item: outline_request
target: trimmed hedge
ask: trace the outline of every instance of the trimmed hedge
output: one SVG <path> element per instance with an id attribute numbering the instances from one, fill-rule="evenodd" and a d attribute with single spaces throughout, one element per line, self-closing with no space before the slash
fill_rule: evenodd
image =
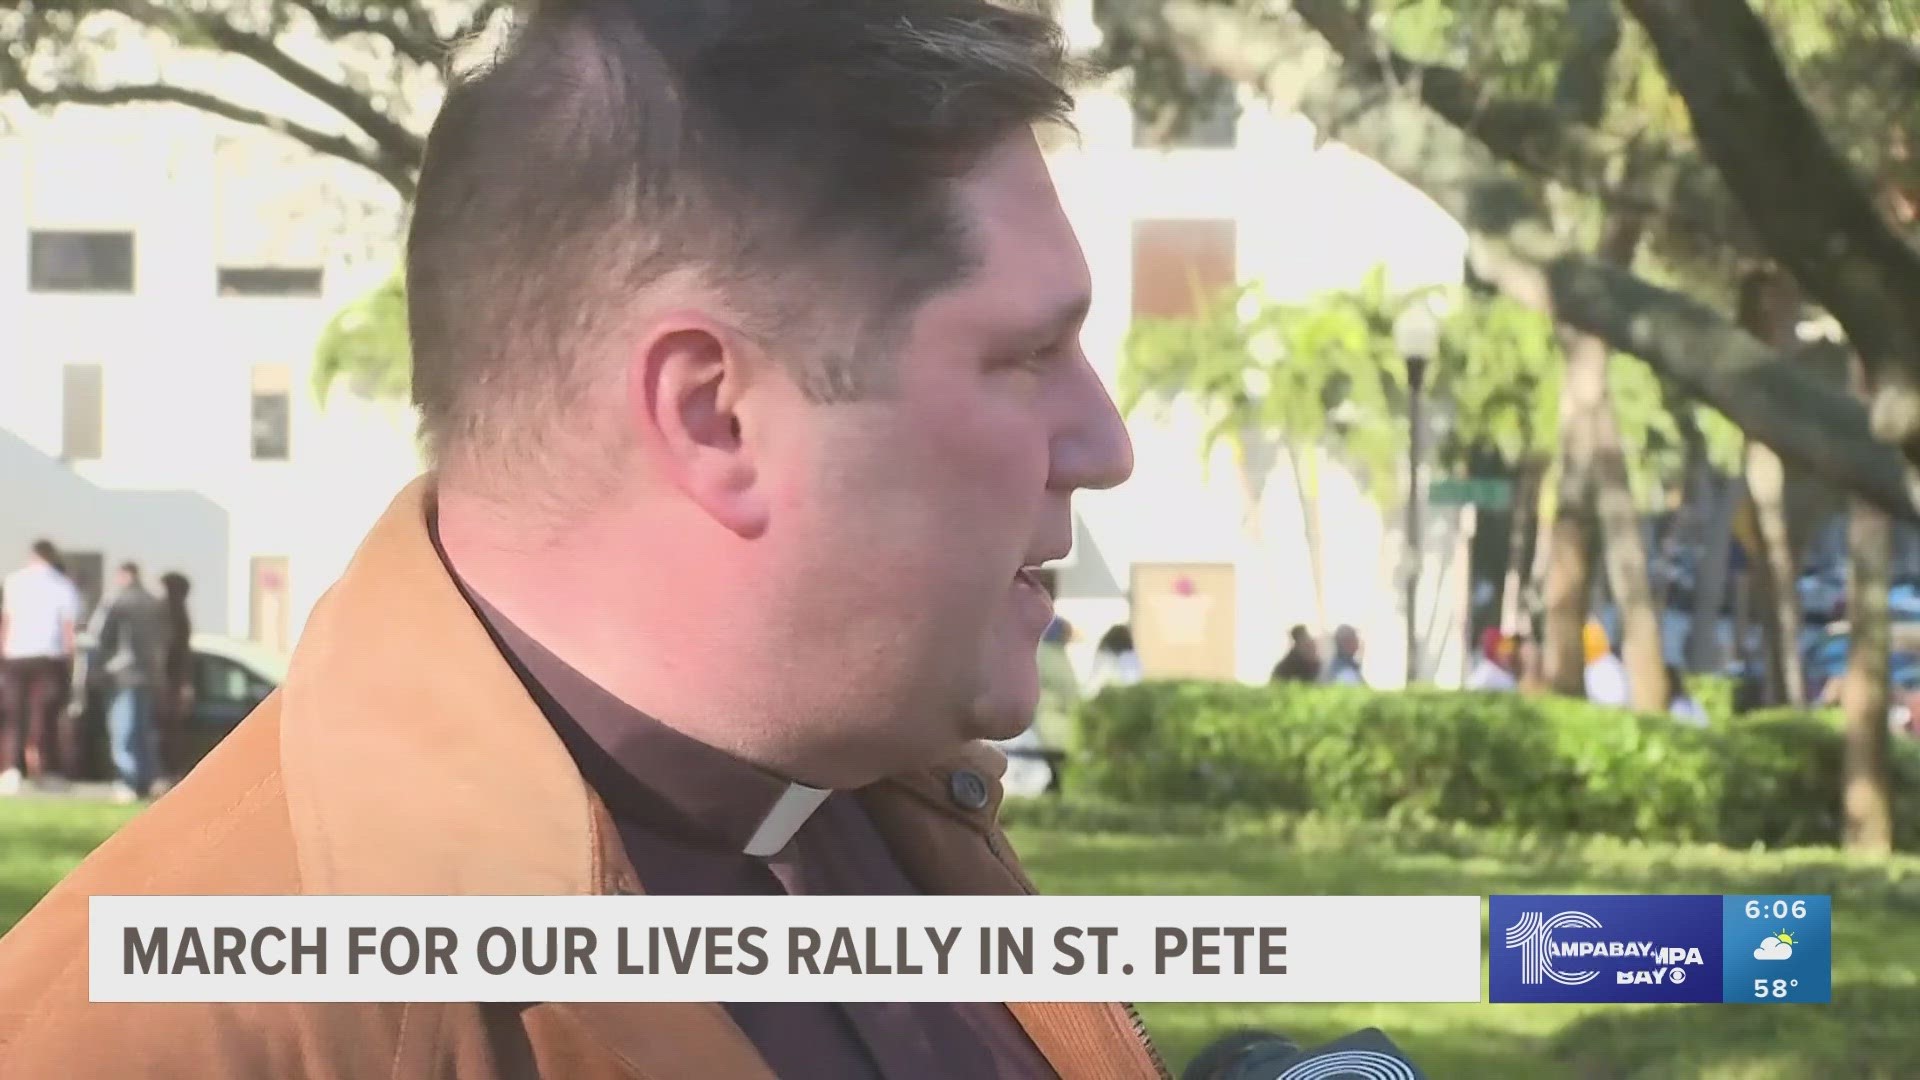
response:
<path id="1" fill-rule="evenodd" d="M 1075 788 L 1104 798 L 1169 805 L 1234 806 L 1301 811 L 1361 819 L 1421 818 L 1524 830 L 1774 846 L 1833 844 L 1841 838 L 1841 733 L 1830 717 L 1814 713 L 1758 713 L 1703 729 L 1565 698 L 1420 690 L 1393 694 L 1341 687 L 1252 687 L 1207 682 L 1163 681 L 1106 690 L 1080 707 Z M 1920 745 L 1894 739 L 1897 845 L 1920 850 Z"/>
<path id="2" fill-rule="evenodd" d="M 1685 686 L 1688 693 L 1701 707 L 1712 723 L 1723 723 L 1737 716 L 1735 704 L 1738 693 L 1738 680 L 1728 676 L 1709 674 L 1690 674 L 1684 676 Z"/>

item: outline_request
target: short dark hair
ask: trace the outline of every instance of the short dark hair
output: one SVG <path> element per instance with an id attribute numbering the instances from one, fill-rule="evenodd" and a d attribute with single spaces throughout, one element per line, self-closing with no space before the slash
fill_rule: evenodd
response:
<path id="1" fill-rule="evenodd" d="M 135 562 L 130 560 L 122 563 L 118 568 L 121 572 L 137 579 L 140 575 L 140 566 Z"/>
<path id="2" fill-rule="evenodd" d="M 49 564 L 58 564 L 60 560 L 57 549 L 52 542 L 46 539 L 37 539 L 31 545 L 30 550 L 34 556 Z"/>
<path id="3" fill-rule="evenodd" d="M 747 332 L 782 335 L 802 387 L 816 400 L 849 400 L 869 390 L 875 344 L 901 329 L 910 308 L 963 275 L 975 258 L 950 194 L 950 183 L 1002 139 L 1038 123 L 1067 121 L 1076 66 L 1053 19 L 983 0 L 722 0 L 691 4 L 646 0 L 547 0 L 527 9 L 491 61 L 453 83 L 429 136 L 408 238 L 407 277 L 414 395 L 430 460 L 476 451 L 494 463 L 539 447 L 537 425 L 581 427 L 580 403 L 605 380 L 581 355 L 608 339 L 626 305 L 653 283 L 682 273 L 722 291 Z M 823 281 L 838 291 L 837 302 L 822 302 Z"/>

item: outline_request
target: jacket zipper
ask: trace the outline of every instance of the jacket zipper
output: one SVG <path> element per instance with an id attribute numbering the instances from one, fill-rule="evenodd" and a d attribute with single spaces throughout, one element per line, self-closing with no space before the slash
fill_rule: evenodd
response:
<path id="1" fill-rule="evenodd" d="M 1160 1080 L 1175 1080 L 1164 1058 L 1149 1036 L 1143 1019 L 1132 1002 L 1122 1003 L 1129 1022 L 1134 1039 L 1144 1049 Z M 998 829 L 988 831 L 987 838 L 989 849 L 998 858 L 1004 858 Z M 1037 895 L 1037 891 L 1021 876 L 1020 883 L 1023 891 L 1029 895 Z"/>
<path id="2" fill-rule="evenodd" d="M 1135 1037 L 1144 1049 L 1157 1072 L 1160 1080 L 1174 1080 L 1173 1075 L 1157 1047 L 1148 1036 L 1143 1019 L 1134 1004 L 1130 1003 L 1123 1003 Z"/>

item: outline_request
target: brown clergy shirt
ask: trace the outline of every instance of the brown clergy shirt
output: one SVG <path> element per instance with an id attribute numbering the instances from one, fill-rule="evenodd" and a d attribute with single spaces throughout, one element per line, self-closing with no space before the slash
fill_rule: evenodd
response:
<path id="1" fill-rule="evenodd" d="M 461 589 L 616 821 L 626 851 L 649 894 L 710 895 L 906 895 L 920 892 L 904 874 L 856 798 L 847 792 L 828 795 L 778 852 L 762 859 L 743 852 L 789 783 L 681 734 L 626 704 L 548 651 L 463 585 Z M 729 1003 L 725 1008 L 778 1077 L 799 1080 L 1054 1080 L 1056 1074 L 1005 1006 L 995 1003 Z"/>

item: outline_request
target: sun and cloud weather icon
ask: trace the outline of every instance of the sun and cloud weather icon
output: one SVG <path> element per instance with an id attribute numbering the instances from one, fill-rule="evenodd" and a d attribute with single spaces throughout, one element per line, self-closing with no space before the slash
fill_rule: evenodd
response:
<path id="1" fill-rule="evenodd" d="M 1787 931 L 1783 930 L 1762 940 L 1752 954 L 1756 960 L 1787 960 L 1793 955 L 1794 938 Z"/>

